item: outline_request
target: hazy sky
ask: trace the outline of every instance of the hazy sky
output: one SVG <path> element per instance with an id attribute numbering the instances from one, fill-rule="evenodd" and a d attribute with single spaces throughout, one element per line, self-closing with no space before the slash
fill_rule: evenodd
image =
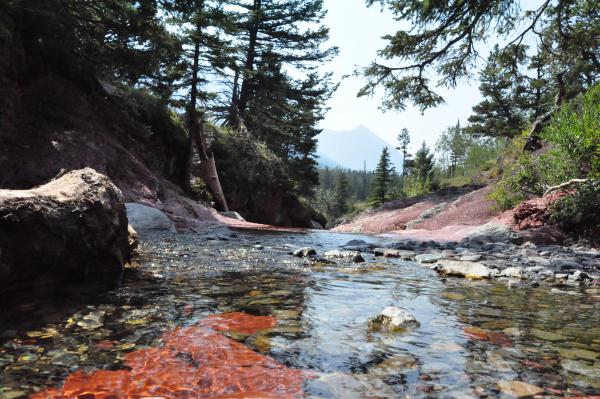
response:
<path id="1" fill-rule="evenodd" d="M 335 130 L 350 130 L 359 125 L 364 125 L 385 140 L 393 144 L 397 135 L 404 126 L 411 132 L 411 151 L 415 150 L 424 139 L 432 147 L 440 132 L 460 119 L 462 124 L 471 113 L 471 108 L 481 100 L 477 88 L 477 81 L 465 82 L 459 87 L 453 90 L 442 90 L 446 104 L 427 111 L 422 116 L 419 110 L 411 106 L 402 112 L 391 111 L 383 112 L 379 110 L 381 95 L 370 98 L 357 98 L 356 94 L 363 84 L 363 79 L 351 77 L 342 81 L 340 87 L 329 102 L 330 110 L 320 127 Z M 400 23 L 394 20 L 388 10 L 381 11 L 379 6 L 366 7 L 365 0 L 324 0 L 328 13 L 325 23 L 330 29 L 330 44 L 340 47 L 340 54 L 325 69 L 334 72 L 334 80 L 339 81 L 343 75 L 351 74 L 357 66 L 365 66 L 375 59 L 377 50 L 385 46 L 385 41 L 380 38 L 384 35 L 397 31 Z"/>

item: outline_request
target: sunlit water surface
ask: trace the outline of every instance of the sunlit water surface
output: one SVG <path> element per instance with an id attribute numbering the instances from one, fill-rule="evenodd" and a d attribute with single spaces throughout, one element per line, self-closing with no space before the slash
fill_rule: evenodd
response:
<path id="1" fill-rule="evenodd" d="M 73 371 L 119 370 L 125 353 L 159 345 L 161 334 L 178 326 L 191 326 L 209 315 L 235 311 L 277 317 L 278 323 L 274 329 L 249 336 L 229 334 L 235 339 L 289 367 L 314 372 L 314 378 L 306 382 L 303 390 L 306 397 L 373 398 L 408 397 L 500 397 L 505 395 L 497 384 L 521 381 L 541 388 L 546 396 L 578 396 L 600 392 L 600 301 L 577 287 L 553 292 L 549 287 L 510 289 L 505 282 L 444 279 L 428 268 L 409 262 L 369 257 L 366 264 L 341 263 L 333 266 L 307 266 L 304 260 L 290 256 L 286 245 L 311 246 L 321 252 L 339 247 L 354 238 L 385 244 L 384 239 L 320 232 L 308 234 L 261 234 L 241 233 L 229 240 L 207 240 L 207 235 L 155 233 L 144 238 L 136 268 L 128 270 L 117 287 L 95 293 L 88 287 L 65 287 L 49 299 L 39 300 L 26 293 L 2 313 L 0 329 L 0 396 L 13 398 L 58 385 Z M 405 333 L 370 332 L 367 321 L 388 305 L 407 308 L 420 322 L 420 327 Z"/>

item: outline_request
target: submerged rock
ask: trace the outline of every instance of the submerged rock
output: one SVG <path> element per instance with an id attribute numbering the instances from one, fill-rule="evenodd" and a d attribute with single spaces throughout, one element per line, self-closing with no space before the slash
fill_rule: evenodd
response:
<path id="1" fill-rule="evenodd" d="M 410 328 L 420 327 L 420 323 L 406 310 L 402 308 L 390 306 L 383 309 L 381 313 L 375 317 L 369 320 L 369 329 L 376 331 L 380 331 L 397 332 L 404 331 Z"/>
<path id="2" fill-rule="evenodd" d="M 574 360 L 566 359 L 561 362 L 561 367 L 565 370 L 569 372 L 585 376 L 591 378 L 596 379 L 600 379 L 600 368 L 592 366 L 582 362 Z"/>
<path id="3" fill-rule="evenodd" d="M 439 273 L 445 276 L 452 276 L 476 279 L 488 278 L 491 276 L 491 272 L 487 267 L 480 263 L 446 260 L 440 260 L 436 266 L 435 270 Z"/>
<path id="4" fill-rule="evenodd" d="M 530 397 L 544 393 L 544 389 L 534 385 L 525 382 L 517 381 L 506 381 L 498 383 L 498 386 L 501 392 L 507 395 L 518 398 L 523 398 Z"/>

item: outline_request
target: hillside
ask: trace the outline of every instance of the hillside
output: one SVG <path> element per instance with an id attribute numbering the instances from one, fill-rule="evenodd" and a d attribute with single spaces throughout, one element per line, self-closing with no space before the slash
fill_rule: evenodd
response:
<path id="1" fill-rule="evenodd" d="M 326 129 L 318 136 L 318 147 L 317 154 L 319 157 L 319 162 L 321 166 L 339 166 L 355 170 L 362 170 L 366 161 L 366 170 L 374 170 L 378 162 L 383 148 L 386 147 L 390 148 L 391 160 L 399 172 L 402 161 L 402 155 L 388 143 L 364 126 L 358 126 L 357 128 L 347 131 L 337 131 Z"/>

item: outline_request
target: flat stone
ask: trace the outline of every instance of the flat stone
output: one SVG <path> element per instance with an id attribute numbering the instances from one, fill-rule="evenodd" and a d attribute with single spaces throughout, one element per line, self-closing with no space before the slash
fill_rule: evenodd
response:
<path id="1" fill-rule="evenodd" d="M 561 357 L 572 359 L 581 359 L 586 360 L 593 361 L 599 357 L 600 357 L 600 353 L 588 350 L 576 348 L 571 349 L 561 348 L 557 348 L 557 352 L 561 355 Z"/>
<path id="2" fill-rule="evenodd" d="M 397 354 L 389 357 L 375 367 L 377 369 L 388 369 L 395 370 L 410 369 L 418 367 L 417 361 L 414 356 L 406 354 Z"/>
<path id="3" fill-rule="evenodd" d="M 418 263 L 427 264 L 431 264 L 443 259 L 443 255 L 441 254 L 420 254 L 415 257 L 415 259 Z"/>
<path id="4" fill-rule="evenodd" d="M 415 252 L 406 250 L 401 250 L 386 248 L 377 248 L 372 252 L 377 256 L 382 256 L 392 258 L 400 258 L 404 260 L 412 260 L 415 256 Z"/>
<path id="5" fill-rule="evenodd" d="M 461 261 L 472 262 L 477 262 L 482 260 L 485 258 L 481 255 L 479 254 L 475 254 L 473 255 L 468 255 L 462 256 L 458 259 Z"/>
<path id="6" fill-rule="evenodd" d="M 545 266 L 550 266 L 551 263 L 550 260 L 539 256 L 531 256 L 533 257 L 528 257 L 527 260 L 534 263 Z"/>
<path id="7" fill-rule="evenodd" d="M 538 329 L 531 329 L 531 335 L 532 335 L 537 338 L 547 341 L 554 342 L 558 342 L 566 340 L 566 337 L 560 334 L 552 332 L 542 330 Z"/>
<path id="8" fill-rule="evenodd" d="M 507 395 L 518 398 L 523 398 L 530 397 L 544 393 L 544 389 L 534 385 L 525 382 L 517 381 L 506 381 L 498 383 L 498 386 L 501 392 Z"/>
<path id="9" fill-rule="evenodd" d="M 591 378 L 596 379 L 600 379 L 600 368 L 592 366 L 582 362 L 574 360 L 567 359 L 562 361 L 561 362 L 561 367 L 565 370 L 569 372 L 585 376 Z"/>
<path id="10" fill-rule="evenodd" d="M 454 276 L 475 279 L 489 278 L 491 274 L 490 270 L 487 267 L 480 263 L 472 262 L 467 262 L 446 260 L 442 260 L 438 262 L 436 269 L 440 274 L 447 276 Z"/>
<path id="11" fill-rule="evenodd" d="M 566 271 L 575 269 L 579 269 L 581 266 L 578 262 L 570 261 L 572 260 L 558 259 L 552 259 L 550 262 L 551 266 L 556 269 L 562 271 Z"/>

